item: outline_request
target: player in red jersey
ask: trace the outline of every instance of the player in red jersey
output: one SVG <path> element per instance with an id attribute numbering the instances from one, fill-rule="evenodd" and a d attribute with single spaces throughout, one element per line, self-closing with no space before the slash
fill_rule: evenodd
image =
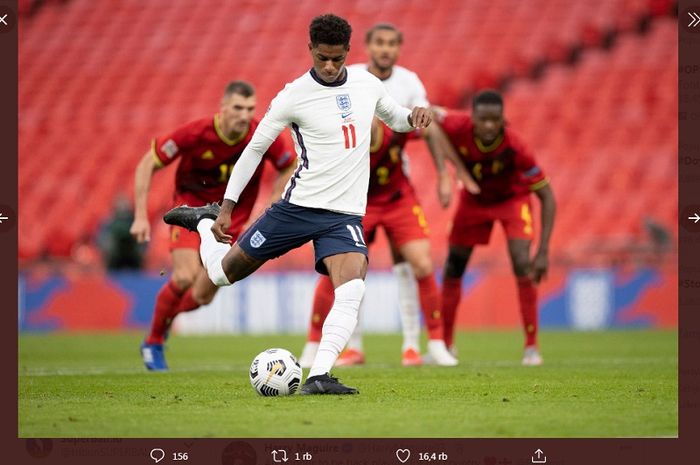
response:
<path id="1" fill-rule="evenodd" d="M 391 245 L 411 266 L 417 282 L 419 301 L 429 336 L 428 353 L 435 363 L 445 366 L 457 365 L 457 360 L 448 351 L 443 338 L 443 323 L 440 312 L 439 291 L 434 275 L 430 249 L 428 225 L 423 211 L 417 199 L 413 188 L 404 172 L 401 154 L 408 138 L 418 137 L 419 132 L 407 133 L 396 133 L 375 117 L 372 124 L 370 155 L 370 179 L 366 212 L 362 222 L 367 244 L 374 242 L 378 227 L 383 227 Z M 334 296 L 332 283 L 327 276 L 322 276 L 319 280 L 315 291 L 311 325 L 304 353 L 310 351 L 309 347 L 319 344 L 324 321 L 333 304 Z M 404 353 L 403 365 L 420 364 L 420 356 L 416 353 L 415 363 L 407 363 Z M 429 140 L 434 136 L 429 127 L 423 130 Z M 301 356 L 300 361 L 304 367 L 312 358 Z"/>
<path id="2" fill-rule="evenodd" d="M 553 228 L 556 206 L 554 195 L 548 180 L 529 150 L 505 124 L 503 113 L 504 104 L 501 95 L 494 91 L 483 91 L 474 97 L 471 118 L 465 113 L 450 112 L 439 116 L 438 120 L 459 155 L 459 160 L 454 160 L 459 168 L 466 168 L 479 185 L 480 193 L 474 195 L 462 190 L 449 239 L 449 255 L 445 266 L 442 296 L 442 309 L 445 326 L 445 340 L 449 347 L 454 343 L 454 325 L 457 307 L 461 296 L 461 281 L 474 246 L 488 244 L 494 222 L 498 221 L 503 225 L 508 241 L 508 249 L 517 283 L 520 307 L 525 333 L 524 365 L 540 365 L 542 360 L 537 343 L 537 285 L 547 272 L 549 242 Z M 533 233 L 530 197 L 531 192 L 535 193 L 541 204 L 541 234 L 536 254 L 531 260 L 530 249 Z"/>
<path id="3" fill-rule="evenodd" d="M 135 219 L 131 228 L 132 235 L 140 242 L 150 241 L 150 225 L 147 215 L 147 199 L 151 179 L 154 172 L 178 160 L 173 205 L 202 206 L 223 198 L 229 177 L 238 159 L 250 140 L 259 122 L 253 118 L 256 102 L 254 87 L 247 82 L 235 81 L 228 85 L 223 96 L 220 109 L 216 115 L 191 122 L 166 135 L 154 139 L 150 151 L 145 154 L 137 167 L 135 177 Z M 218 288 L 211 282 L 202 266 L 199 252 L 200 238 L 198 234 L 177 226 L 170 226 L 170 247 L 173 263 L 173 274 L 157 295 L 151 328 L 141 348 L 144 363 L 149 370 L 162 371 L 168 369 L 163 352 L 163 343 L 172 322 L 177 314 L 195 309 L 211 302 Z M 273 189 L 272 200 L 278 199 L 293 170 L 296 158 L 279 137 L 269 148 L 264 157 L 279 171 L 277 181 Z M 261 164 L 243 193 L 231 218 L 231 226 L 228 232 L 235 240 L 249 219 L 259 191 L 263 168 Z"/>

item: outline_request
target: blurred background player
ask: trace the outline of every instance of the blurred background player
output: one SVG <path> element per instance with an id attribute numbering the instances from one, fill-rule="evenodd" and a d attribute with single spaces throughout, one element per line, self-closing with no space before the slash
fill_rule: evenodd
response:
<path id="1" fill-rule="evenodd" d="M 444 365 L 455 365 L 457 360 L 441 349 L 442 332 L 439 325 L 441 321 L 438 289 L 434 278 L 427 222 L 406 175 L 408 158 L 402 152 L 408 137 L 400 134 L 392 135 L 378 126 L 373 132 L 372 167 L 367 215 L 363 221 L 369 242 L 373 241 L 377 226 L 383 226 L 387 233 L 394 263 L 393 270 L 398 279 L 400 317 L 403 333 L 402 364 L 408 366 L 421 364 L 419 343 L 420 327 L 419 314 L 422 310 L 434 354 Z M 366 69 L 383 82 L 389 94 L 401 105 L 408 108 L 429 106 L 424 86 L 416 73 L 396 64 L 403 38 L 401 31 L 393 24 L 379 23 L 370 28 L 365 35 L 366 52 L 370 59 L 368 64 L 353 64 L 350 68 Z M 300 358 L 302 366 L 311 365 L 320 340 L 323 321 L 333 301 L 333 289 L 328 280 L 322 277 L 317 284 L 307 342 Z M 441 130 L 430 127 L 425 132 L 426 138 L 433 138 L 429 145 L 438 173 L 438 194 L 444 208 L 449 204 L 451 193 L 451 182 L 443 161 L 442 150 L 452 150 Z M 358 324 L 345 350 L 336 362 L 337 366 L 363 364 L 365 360 L 363 348 L 361 324 Z"/>
<path id="2" fill-rule="evenodd" d="M 135 177 L 135 217 L 130 233 L 141 243 L 150 240 L 150 225 L 147 214 L 148 194 L 153 173 L 179 159 L 175 182 L 174 205 L 201 206 L 221 199 L 234 166 L 250 140 L 259 122 L 253 118 L 256 105 L 255 91 L 252 85 L 244 81 L 233 81 L 226 87 L 219 111 L 216 115 L 191 122 L 166 135 L 153 139 L 151 150 L 145 154 L 137 167 Z M 163 342 L 175 316 L 180 313 L 193 310 L 212 301 L 218 289 L 209 279 L 201 263 L 199 252 L 200 239 L 198 234 L 177 226 L 170 226 L 170 248 L 173 265 L 173 274 L 157 295 L 150 331 L 140 349 L 146 369 L 158 371 L 168 370 L 163 351 Z M 265 157 L 279 172 L 271 197 L 271 202 L 279 198 L 285 183 L 292 173 L 296 157 L 287 148 L 279 137 L 268 147 Z M 250 216 L 258 194 L 263 167 L 261 163 L 243 193 L 236 209 L 231 218 L 230 236 L 237 237 Z"/>
<path id="3" fill-rule="evenodd" d="M 537 285 L 547 272 L 549 245 L 556 209 L 554 195 L 547 179 L 530 151 L 505 124 L 503 99 L 498 92 L 488 90 L 478 93 L 473 99 L 471 119 L 466 113 L 448 111 L 438 115 L 438 120 L 461 158 L 455 162 L 463 165 L 471 174 L 480 187 L 480 193 L 473 194 L 462 189 L 449 240 L 449 255 L 445 265 L 442 298 L 442 309 L 445 325 L 445 341 L 454 353 L 454 323 L 461 294 L 462 278 L 475 245 L 488 244 L 494 222 L 498 221 L 503 225 L 508 241 L 508 249 L 517 284 L 520 308 L 525 334 L 525 347 L 522 365 L 540 365 L 542 360 L 537 343 Z M 530 196 L 531 191 L 535 193 L 541 204 L 541 227 L 539 243 L 534 259 L 530 257 L 530 247 L 533 236 L 533 224 Z"/>
<path id="4" fill-rule="evenodd" d="M 131 200 L 125 193 L 120 193 L 114 200 L 112 215 L 106 222 L 102 224 L 98 233 L 97 243 L 102 253 L 104 262 L 108 270 L 112 271 L 119 270 L 137 270 L 142 268 L 144 260 L 145 244 L 139 243 L 129 232 L 134 220 L 134 211 Z"/>

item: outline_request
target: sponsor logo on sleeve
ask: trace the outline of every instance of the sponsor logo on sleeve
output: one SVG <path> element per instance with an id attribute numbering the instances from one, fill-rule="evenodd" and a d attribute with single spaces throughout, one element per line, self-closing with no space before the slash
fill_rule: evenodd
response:
<path id="1" fill-rule="evenodd" d="M 276 164 L 277 168 L 280 168 L 287 164 L 291 156 L 291 154 L 289 151 L 285 151 Z"/>
<path id="2" fill-rule="evenodd" d="M 525 172 L 525 176 L 528 177 L 532 177 L 541 173 L 540 167 L 536 166 L 534 167 L 533 167 L 529 170 Z"/>
<path id="3" fill-rule="evenodd" d="M 174 140 L 170 139 L 168 139 L 160 148 L 163 153 L 165 153 L 168 158 L 173 158 L 177 153 L 179 149 L 177 145 Z"/>

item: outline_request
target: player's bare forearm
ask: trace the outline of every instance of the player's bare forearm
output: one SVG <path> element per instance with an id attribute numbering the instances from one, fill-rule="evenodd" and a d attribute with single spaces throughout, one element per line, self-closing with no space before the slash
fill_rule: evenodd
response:
<path id="1" fill-rule="evenodd" d="M 142 158 L 137 166 L 135 173 L 134 191 L 135 211 L 135 218 L 147 218 L 147 206 L 151 180 L 153 173 L 158 167 L 155 162 L 153 153 L 149 151 Z"/>
<path id="2" fill-rule="evenodd" d="M 452 188 L 452 183 L 450 175 L 445 165 L 445 152 L 452 150 L 451 144 L 438 124 L 432 124 L 424 130 L 424 136 L 433 160 L 434 165 L 438 174 L 437 192 L 439 201 L 442 207 L 447 208 L 451 202 Z"/>
<path id="3" fill-rule="evenodd" d="M 221 205 L 220 213 L 219 216 L 223 216 L 225 215 L 229 217 L 230 217 L 236 204 L 236 202 L 230 199 L 224 199 Z"/>
<path id="4" fill-rule="evenodd" d="M 541 234 L 537 253 L 539 254 L 548 255 L 549 243 L 553 229 L 556 211 L 556 203 L 552 188 L 549 184 L 535 191 L 536 194 L 541 204 Z"/>
<path id="5" fill-rule="evenodd" d="M 467 191 L 474 195 L 480 194 L 481 190 L 478 184 L 471 175 L 464 164 L 462 160 L 458 157 L 454 151 L 451 151 L 446 158 L 452 163 L 455 168 L 456 176 L 462 183 Z"/>
<path id="6" fill-rule="evenodd" d="M 532 261 L 530 269 L 530 276 L 535 283 L 539 283 L 547 274 L 549 266 L 549 242 L 553 228 L 555 214 L 556 208 L 556 204 L 551 186 L 547 185 L 535 191 L 535 192 L 541 204 L 541 232 L 540 240 L 537 252 Z"/>
<path id="7" fill-rule="evenodd" d="M 433 160 L 434 165 L 438 173 L 442 173 L 446 171 L 445 161 L 446 153 L 452 149 L 443 130 L 439 126 L 438 124 L 432 124 L 424 130 L 424 136 Z"/>
<path id="8" fill-rule="evenodd" d="M 450 141 L 447 135 L 437 121 L 434 121 L 426 131 L 426 138 L 430 147 L 431 142 L 439 147 L 444 160 L 448 161 L 454 166 L 457 179 L 461 181 L 467 191 L 474 195 L 480 194 L 480 188 L 476 182 L 470 174 L 461 158 Z"/>
<path id="9" fill-rule="evenodd" d="M 148 196 L 151 180 L 153 173 L 158 167 L 153 156 L 152 152 L 148 151 L 142 158 L 137 167 L 135 172 L 134 189 L 134 201 L 135 205 L 134 210 L 134 220 L 130 228 L 130 234 L 140 243 L 146 242 L 150 241 L 150 226 L 147 209 L 148 205 Z"/>

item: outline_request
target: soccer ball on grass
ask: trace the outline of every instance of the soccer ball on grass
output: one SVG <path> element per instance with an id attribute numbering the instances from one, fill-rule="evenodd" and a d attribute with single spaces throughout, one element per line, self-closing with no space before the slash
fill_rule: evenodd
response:
<path id="1" fill-rule="evenodd" d="M 264 351 L 257 355 L 253 361 L 250 368 L 249 376 L 251 384 L 258 393 L 263 396 L 284 396 L 294 394 L 299 387 L 302 377 L 302 370 L 295 356 L 287 350 L 279 348 L 272 348 Z"/>

